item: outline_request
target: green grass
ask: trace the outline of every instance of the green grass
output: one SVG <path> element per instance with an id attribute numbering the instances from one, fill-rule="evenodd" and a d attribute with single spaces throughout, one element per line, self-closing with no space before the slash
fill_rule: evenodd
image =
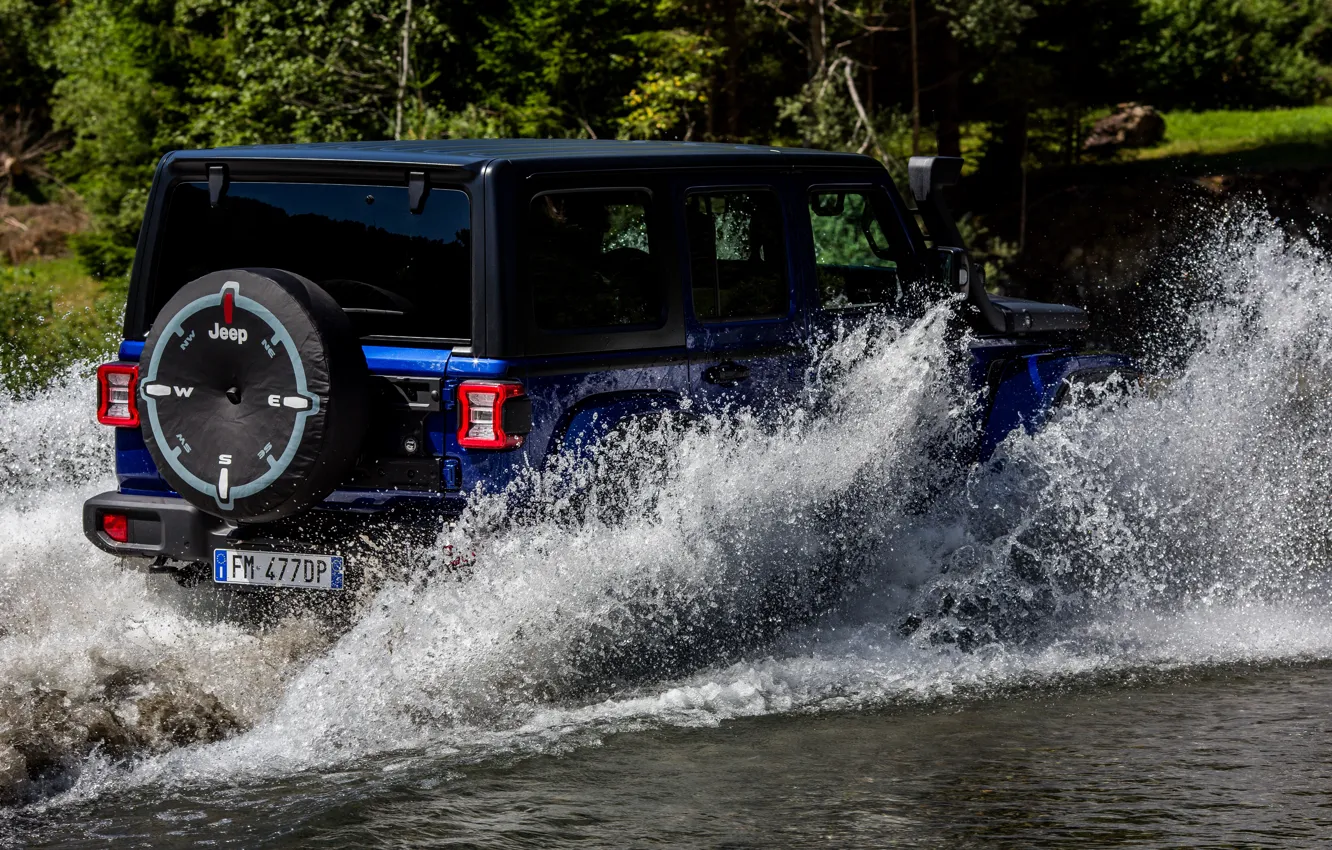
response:
<path id="1" fill-rule="evenodd" d="M 1166 123 L 1166 138 L 1157 146 L 1127 152 L 1133 159 L 1155 159 L 1199 155 L 1207 156 L 1234 153 L 1279 145 L 1332 144 L 1332 106 L 1315 106 L 1302 108 L 1253 111 L 1215 111 L 1195 112 L 1179 111 L 1163 113 Z"/>
<path id="2" fill-rule="evenodd" d="M 17 282 L 22 281 L 25 286 L 51 293 L 54 307 L 63 312 L 92 307 L 106 289 L 104 285 L 89 275 L 74 256 L 26 262 L 0 273 L 0 280 Z"/>
<path id="3" fill-rule="evenodd" d="M 118 338 L 124 302 L 124 281 L 99 282 L 88 276 L 73 258 L 62 258 L 29 262 L 18 266 L 0 265 L 0 393 L 22 395 L 42 388 L 71 366 L 110 356 Z"/>

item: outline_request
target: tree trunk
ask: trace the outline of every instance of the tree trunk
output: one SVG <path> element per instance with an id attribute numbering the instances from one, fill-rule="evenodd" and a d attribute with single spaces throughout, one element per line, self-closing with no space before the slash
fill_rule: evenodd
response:
<path id="1" fill-rule="evenodd" d="M 409 76 L 410 62 L 410 44 L 412 0 L 406 0 L 402 37 L 400 70 L 397 90 L 394 132 L 394 139 L 399 141 L 402 137 L 404 114 L 404 104 Z"/>
<path id="2" fill-rule="evenodd" d="M 1028 111 L 1025 104 L 1015 108 L 1004 130 L 1004 139 L 1005 147 L 1016 165 L 1018 181 L 1018 204 L 1019 208 L 1017 241 L 1019 254 L 1024 253 L 1026 242 L 1027 208 L 1027 157 L 1028 135 Z"/>
<path id="3" fill-rule="evenodd" d="M 707 97 L 704 107 L 704 136 L 707 141 L 716 141 L 717 113 L 720 95 L 724 89 L 725 83 L 717 66 L 714 64 L 709 66 L 708 77 Z M 712 39 L 712 22 L 715 18 L 713 3 L 709 0 L 704 0 L 692 11 L 705 22 L 701 34 L 705 42 Z"/>
<path id="4" fill-rule="evenodd" d="M 920 92 L 918 38 L 918 25 L 916 0 L 910 0 L 909 6 L 910 18 L 910 50 L 912 90 L 912 151 L 913 155 L 920 153 Z"/>
<path id="5" fill-rule="evenodd" d="M 1077 106 L 1071 103 L 1064 108 L 1064 116 L 1063 163 L 1066 167 L 1073 165 L 1077 141 Z"/>
<path id="6" fill-rule="evenodd" d="M 944 77 L 939 88 L 939 97 L 937 107 L 938 123 L 937 136 L 938 154 L 945 156 L 961 156 L 960 139 L 960 84 L 961 69 L 958 43 L 946 26 L 941 26 L 940 57 Z"/>
<path id="7" fill-rule="evenodd" d="M 717 75 L 715 71 L 709 76 L 708 99 L 704 107 L 705 135 L 708 141 L 716 141 L 715 107 L 718 101 L 718 96 L 720 89 L 718 84 Z"/>
<path id="8" fill-rule="evenodd" d="M 809 7 L 809 14 L 808 18 L 810 35 L 809 50 L 809 78 L 814 79 L 820 77 L 826 69 L 827 36 L 825 25 L 825 0 L 807 0 Z"/>
<path id="9" fill-rule="evenodd" d="M 875 46 L 875 34 L 872 30 L 867 36 L 867 79 L 866 102 L 867 108 L 870 114 L 874 114 L 875 108 L 875 78 L 877 70 Z"/>
<path id="10" fill-rule="evenodd" d="M 740 64 L 741 41 L 737 10 L 737 6 L 740 0 L 724 0 L 724 19 L 726 46 L 725 88 L 727 108 L 726 117 L 726 133 L 729 140 L 736 141 L 740 136 L 741 101 L 740 94 Z"/>
<path id="11" fill-rule="evenodd" d="M 843 67 L 847 89 L 851 100 L 867 133 L 867 142 L 873 145 L 880 160 L 888 162 L 889 158 L 886 152 L 882 147 L 875 132 L 869 116 L 862 102 L 855 84 L 852 68 L 852 64 L 848 59 L 840 63 Z"/>

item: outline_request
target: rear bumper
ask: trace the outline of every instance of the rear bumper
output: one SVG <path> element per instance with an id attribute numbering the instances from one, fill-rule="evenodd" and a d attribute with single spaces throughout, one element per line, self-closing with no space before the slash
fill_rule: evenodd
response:
<path id="1" fill-rule="evenodd" d="M 420 551 L 431 544 L 451 512 L 441 514 L 438 503 L 427 509 L 400 509 L 366 513 L 343 510 L 307 510 L 284 522 L 241 526 L 205 513 L 177 496 L 134 495 L 111 491 L 90 498 L 84 503 L 83 518 L 84 533 L 96 547 L 115 555 L 156 560 L 164 566 L 212 563 L 215 548 L 250 548 L 261 549 L 299 546 L 302 551 L 332 551 L 341 554 L 365 555 L 373 552 L 382 556 L 395 549 Z M 102 517 L 110 512 L 127 516 L 129 541 L 122 543 L 114 540 L 103 530 Z M 386 532 L 368 536 L 367 531 Z"/>
<path id="2" fill-rule="evenodd" d="M 112 491 L 94 496 L 85 502 L 83 512 L 84 533 L 90 541 L 103 550 L 116 555 L 149 558 L 165 558 L 184 562 L 211 561 L 213 549 L 226 547 L 238 530 L 234 524 L 209 516 L 178 497 L 130 495 Z M 129 519 L 129 541 L 123 544 L 114 540 L 102 529 L 102 517 L 109 513 L 125 514 Z"/>

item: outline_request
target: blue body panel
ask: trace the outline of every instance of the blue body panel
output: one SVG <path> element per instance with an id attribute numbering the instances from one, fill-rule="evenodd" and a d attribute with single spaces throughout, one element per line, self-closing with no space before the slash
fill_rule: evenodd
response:
<path id="1" fill-rule="evenodd" d="M 172 492 L 160 475 L 144 443 L 141 431 L 136 428 L 115 428 L 116 469 L 120 492 L 138 495 L 163 495 Z"/>
<path id="2" fill-rule="evenodd" d="M 656 362 L 643 363 L 644 357 L 611 356 L 587 356 L 547 358 L 523 364 L 528 375 L 523 379 L 533 403 L 533 430 L 527 441 L 528 462 L 538 467 L 549 457 L 566 451 L 584 456 L 599 438 L 622 421 L 640 415 L 679 409 L 689 390 L 689 365 L 683 351 L 654 352 Z"/>

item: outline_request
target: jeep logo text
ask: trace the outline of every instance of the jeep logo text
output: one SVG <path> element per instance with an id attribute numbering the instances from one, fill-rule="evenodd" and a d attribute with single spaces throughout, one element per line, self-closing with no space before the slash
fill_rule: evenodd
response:
<path id="1" fill-rule="evenodd" d="M 220 339 L 233 341 L 239 344 L 243 344 L 248 337 L 248 332 L 244 329 L 223 326 L 219 323 L 215 323 L 214 328 L 208 332 L 208 336 L 213 339 Z"/>

